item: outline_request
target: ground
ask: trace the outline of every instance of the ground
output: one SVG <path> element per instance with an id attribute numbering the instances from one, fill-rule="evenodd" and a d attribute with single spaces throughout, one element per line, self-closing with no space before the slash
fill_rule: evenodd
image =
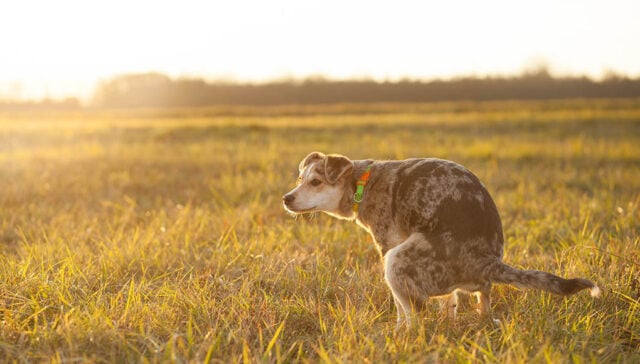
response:
<path id="1" fill-rule="evenodd" d="M 24 361 L 90 361 L 335 362 L 640 362 L 640 100 L 569 100 L 559 101 L 207 108 L 184 110 L 95 110 L 0 113 L 0 357 Z M 549 271 L 567 277 L 585 277 L 603 286 L 605 294 L 595 301 L 586 292 L 567 298 L 497 284 L 492 290 L 493 311 L 502 324 L 494 326 L 477 318 L 471 300 L 462 296 L 459 322 L 452 326 L 434 304 L 423 313 L 418 327 L 394 332 L 396 313 L 383 279 L 381 260 L 369 237 L 354 224 L 320 215 L 295 219 L 282 210 L 281 198 L 295 183 L 298 162 L 312 150 L 344 154 L 352 158 L 401 159 L 411 157 L 440 157 L 464 164 L 482 180 L 496 201 L 506 233 L 505 261 L 517 267 Z"/>

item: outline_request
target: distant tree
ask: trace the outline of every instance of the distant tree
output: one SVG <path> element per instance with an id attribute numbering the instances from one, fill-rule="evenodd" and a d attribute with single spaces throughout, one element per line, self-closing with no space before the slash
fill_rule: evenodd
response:
<path id="1" fill-rule="evenodd" d="M 158 73 L 145 73 L 143 74 L 130 74 L 118 76 L 107 81 L 99 84 L 94 99 L 95 104 L 108 107 L 128 107 L 145 106 L 154 107 L 171 106 L 171 101 L 168 97 L 168 92 L 174 82 L 168 76 Z"/>

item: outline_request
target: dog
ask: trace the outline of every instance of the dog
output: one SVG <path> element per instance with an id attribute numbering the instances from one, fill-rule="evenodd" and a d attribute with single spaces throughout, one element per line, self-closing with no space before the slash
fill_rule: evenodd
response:
<path id="1" fill-rule="evenodd" d="M 397 327 L 411 324 L 417 312 L 430 297 L 446 297 L 447 314 L 455 322 L 458 290 L 476 294 L 480 314 L 492 319 L 490 293 L 492 283 L 512 284 L 521 288 L 541 289 L 562 296 L 571 295 L 589 287 L 592 297 L 600 296 L 600 288 L 591 281 L 583 278 L 565 279 L 546 272 L 517 269 L 502 262 L 504 238 L 501 222 L 496 205 L 485 187 L 473 173 L 455 162 L 433 158 L 382 161 L 370 160 L 353 160 L 341 155 L 312 152 L 300 162 L 297 186 L 282 197 L 284 208 L 293 215 L 321 211 L 339 219 L 354 220 L 371 235 L 384 262 L 384 278 L 392 293 L 397 312 Z"/>

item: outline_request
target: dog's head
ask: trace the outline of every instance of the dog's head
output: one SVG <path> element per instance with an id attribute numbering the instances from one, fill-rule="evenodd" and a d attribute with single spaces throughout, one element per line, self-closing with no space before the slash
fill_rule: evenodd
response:
<path id="1" fill-rule="evenodd" d="M 342 155 L 328 155 L 318 152 L 312 152 L 299 163 L 299 175 L 296 187 L 283 197 L 284 208 L 288 211 L 295 214 L 318 211 L 322 211 L 338 217 L 350 217 L 350 204 L 348 200 L 345 207 L 345 197 L 353 172 L 354 162 Z"/>

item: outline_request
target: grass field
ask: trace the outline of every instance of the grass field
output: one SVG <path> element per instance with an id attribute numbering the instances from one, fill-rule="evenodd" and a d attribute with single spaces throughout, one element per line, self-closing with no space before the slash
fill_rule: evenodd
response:
<path id="1" fill-rule="evenodd" d="M 348 105 L 148 111 L 0 112 L 0 358 L 19 361 L 93 362 L 468 362 L 518 363 L 523 362 L 640 362 L 640 100 L 577 100 L 569 101 L 411 104 L 405 105 Z M 479 320 L 470 298 L 461 297 L 460 322 L 448 324 L 435 301 L 416 328 L 394 332 L 396 313 L 383 280 L 381 261 L 369 237 L 354 224 L 320 215 L 295 220 L 283 211 L 280 197 L 294 185 L 299 160 L 312 150 L 345 154 L 352 158 L 397 159 L 418 156 L 431 156 L 456 160 L 476 173 L 492 193 L 502 217 L 506 237 L 505 260 L 512 265 L 591 279 L 605 288 L 603 297 L 594 301 L 586 292 L 567 298 L 497 284 L 492 290 L 494 315 L 502 321 L 498 328 Z"/>

